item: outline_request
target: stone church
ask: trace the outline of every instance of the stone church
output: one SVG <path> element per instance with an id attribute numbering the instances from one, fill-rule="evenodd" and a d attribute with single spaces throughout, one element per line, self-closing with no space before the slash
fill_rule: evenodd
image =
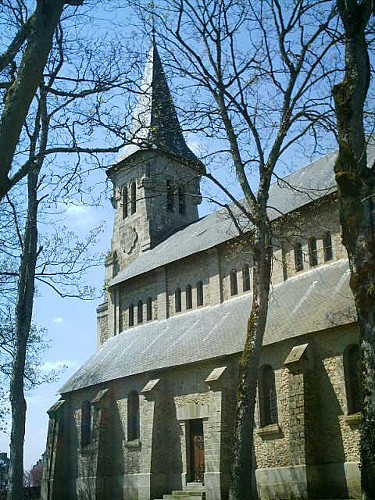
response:
<path id="1" fill-rule="evenodd" d="M 43 499 L 116 499 L 137 500 L 185 498 L 227 499 L 236 393 L 236 374 L 251 305 L 252 253 L 249 243 L 251 228 L 245 228 L 245 238 L 224 210 L 199 219 L 200 180 L 206 169 L 185 143 L 156 46 L 152 43 L 131 128 L 133 138 L 107 173 L 113 184 L 114 226 L 110 252 L 106 260 L 106 301 L 98 307 L 98 351 L 62 386 L 60 399 L 49 411 L 49 427 L 42 490 Z M 359 455 L 358 335 L 355 308 L 349 285 L 348 261 L 341 241 L 337 199 L 333 171 L 335 155 L 331 153 L 271 186 L 269 206 L 274 232 L 274 252 L 270 309 L 259 371 L 254 453 L 257 495 L 260 499 L 360 498 Z"/>

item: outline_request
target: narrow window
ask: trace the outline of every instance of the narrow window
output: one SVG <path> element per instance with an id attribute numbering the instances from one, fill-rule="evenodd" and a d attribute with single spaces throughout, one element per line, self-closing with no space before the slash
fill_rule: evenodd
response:
<path id="1" fill-rule="evenodd" d="M 344 352 L 344 364 L 345 380 L 348 410 L 348 414 L 358 413 L 361 410 L 360 397 L 359 366 L 360 356 L 358 345 L 349 345 Z"/>
<path id="2" fill-rule="evenodd" d="M 318 264 L 317 245 L 316 239 L 314 236 L 312 239 L 311 237 L 308 243 L 309 257 L 309 263 L 311 267 L 315 266 Z"/>
<path id="3" fill-rule="evenodd" d="M 243 291 L 249 291 L 251 287 L 250 278 L 250 269 L 248 264 L 246 264 L 243 266 L 242 273 L 243 287 Z"/>
<path id="4" fill-rule="evenodd" d="M 134 305 L 130 303 L 128 311 L 128 317 L 129 327 L 134 326 Z"/>
<path id="5" fill-rule="evenodd" d="M 325 262 L 333 259 L 333 255 L 332 242 L 331 234 L 328 232 L 324 234 L 323 239 L 324 260 Z"/>
<path id="6" fill-rule="evenodd" d="M 137 312 L 137 320 L 138 324 L 143 323 L 143 304 L 142 300 L 140 300 L 138 301 Z"/>
<path id="7" fill-rule="evenodd" d="M 287 264 L 286 251 L 284 247 L 282 247 L 282 255 L 281 253 L 282 262 L 283 278 L 285 282 L 288 278 L 288 268 Z"/>
<path id="8" fill-rule="evenodd" d="M 303 257 L 302 244 L 300 243 L 296 243 L 294 247 L 295 268 L 295 269 L 297 272 L 303 270 Z"/>
<path id="9" fill-rule="evenodd" d="M 201 281 L 200 280 L 197 284 L 197 306 L 203 306 L 204 300 L 203 282 Z"/>
<path id="10" fill-rule="evenodd" d="M 81 446 L 86 446 L 90 444 L 91 440 L 91 405 L 89 401 L 83 401 L 81 408 Z"/>
<path id="11" fill-rule="evenodd" d="M 174 195 L 171 181 L 169 180 L 166 181 L 167 199 L 167 211 L 173 212 L 174 206 Z"/>
<path id="12" fill-rule="evenodd" d="M 186 198 L 185 189 L 183 186 L 179 186 L 178 193 L 179 209 L 179 213 L 184 215 L 186 212 Z"/>
<path id="13" fill-rule="evenodd" d="M 123 216 L 123 220 L 124 219 L 128 216 L 128 189 L 125 185 L 122 192 Z"/>
<path id="14" fill-rule="evenodd" d="M 276 388 L 274 371 L 270 365 L 266 365 L 260 369 L 259 378 L 259 400 L 260 420 L 260 424 L 262 427 L 267 425 L 276 424 L 278 421 Z"/>
<path id="15" fill-rule="evenodd" d="M 131 214 L 137 213 L 136 212 L 136 198 L 137 192 L 136 187 L 136 183 L 134 180 L 131 184 Z"/>
<path id="16" fill-rule="evenodd" d="M 178 287 L 175 291 L 175 312 L 181 312 L 181 289 L 179 288 Z"/>
<path id="17" fill-rule="evenodd" d="M 140 420 L 139 416 L 140 412 L 139 403 L 139 394 L 135 391 L 131 391 L 128 396 L 128 406 L 127 423 L 127 427 L 128 435 L 127 437 L 128 441 L 132 441 L 140 438 Z"/>
<path id="18" fill-rule="evenodd" d="M 230 290 L 231 296 L 237 295 L 238 293 L 237 273 L 236 269 L 232 269 L 230 273 Z"/>
<path id="19" fill-rule="evenodd" d="M 191 285 L 187 285 L 186 290 L 186 309 L 192 309 L 192 289 Z"/>
<path id="20" fill-rule="evenodd" d="M 118 252 L 114 252 L 112 262 L 112 276 L 115 277 L 119 272 L 119 263 L 117 253 Z"/>
<path id="21" fill-rule="evenodd" d="M 152 299 L 150 296 L 147 300 L 147 321 L 153 320 L 152 319 Z"/>

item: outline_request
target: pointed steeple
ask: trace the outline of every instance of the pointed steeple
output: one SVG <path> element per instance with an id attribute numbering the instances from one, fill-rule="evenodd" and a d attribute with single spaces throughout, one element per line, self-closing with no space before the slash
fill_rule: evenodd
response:
<path id="1" fill-rule="evenodd" d="M 143 76 L 140 92 L 133 116 L 130 133 L 129 144 L 123 148 L 119 155 L 118 162 L 127 158 L 139 150 L 156 149 L 184 159 L 197 162 L 197 158 L 187 145 L 184 138 L 163 68 L 153 34 L 152 41 Z"/>

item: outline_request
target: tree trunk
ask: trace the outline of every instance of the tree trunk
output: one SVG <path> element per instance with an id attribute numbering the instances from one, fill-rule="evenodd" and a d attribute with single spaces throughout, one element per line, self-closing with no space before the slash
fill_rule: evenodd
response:
<path id="1" fill-rule="evenodd" d="M 248 322 L 246 339 L 244 349 L 240 359 L 237 389 L 237 401 L 234 446 L 231 481 L 229 496 L 229 500 L 247 500 L 251 498 L 252 491 L 255 487 L 253 480 L 254 473 L 253 466 L 253 447 L 254 419 L 259 362 L 267 318 L 271 272 L 272 249 L 267 221 L 261 227 L 256 229 L 255 234 L 253 261 L 253 295 L 251 312 Z"/>
<path id="2" fill-rule="evenodd" d="M 22 498 L 23 476 L 23 453 L 26 413 L 26 403 L 24 395 L 24 374 L 28 339 L 31 325 L 35 285 L 35 270 L 37 258 L 37 243 L 38 239 L 37 226 L 37 213 L 38 207 L 37 194 L 38 172 L 33 170 L 28 177 L 28 206 L 23 249 L 21 259 L 16 309 L 15 328 L 15 349 L 12 367 L 10 386 L 11 418 L 10 465 L 8 495 L 8 500 L 18 500 Z"/>
<path id="3" fill-rule="evenodd" d="M 345 30 L 345 52 L 346 71 L 344 81 L 333 89 L 336 111 L 339 142 L 339 153 L 335 166 L 335 173 L 340 199 L 340 218 L 342 229 L 342 240 L 347 250 L 351 273 L 350 285 L 355 299 L 360 337 L 361 362 L 360 366 L 362 417 L 360 431 L 360 450 L 362 499 L 375 499 L 375 333 L 374 329 L 375 305 L 375 168 L 367 168 L 366 142 L 363 123 L 363 111 L 370 79 L 370 68 L 365 35 L 365 30 L 371 11 L 371 1 L 367 0 L 358 5 L 356 1 L 349 3 L 337 1 Z"/>
<path id="4" fill-rule="evenodd" d="M 27 44 L 16 79 L 7 92 L 3 111 L 0 123 L 0 201 L 12 186 L 8 176 L 11 168 L 14 155 L 19 139 L 22 127 L 24 123 L 32 101 L 43 76 L 43 71 L 52 47 L 53 36 L 61 16 L 65 0 L 38 0 L 36 9 L 32 17 L 28 31 Z"/>

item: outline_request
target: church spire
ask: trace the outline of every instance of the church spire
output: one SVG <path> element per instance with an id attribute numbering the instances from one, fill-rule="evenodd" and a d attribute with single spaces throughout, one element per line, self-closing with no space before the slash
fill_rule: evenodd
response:
<path id="1" fill-rule="evenodd" d="M 140 92 L 133 116 L 130 133 L 129 144 L 121 151 L 119 161 L 126 159 L 138 150 L 156 149 L 182 159 L 197 161 L 196 157 L 186 144 L 177 116 L 175 108 L 162 65 L 153 34 L 152 41 L 143 76 Z"/>

